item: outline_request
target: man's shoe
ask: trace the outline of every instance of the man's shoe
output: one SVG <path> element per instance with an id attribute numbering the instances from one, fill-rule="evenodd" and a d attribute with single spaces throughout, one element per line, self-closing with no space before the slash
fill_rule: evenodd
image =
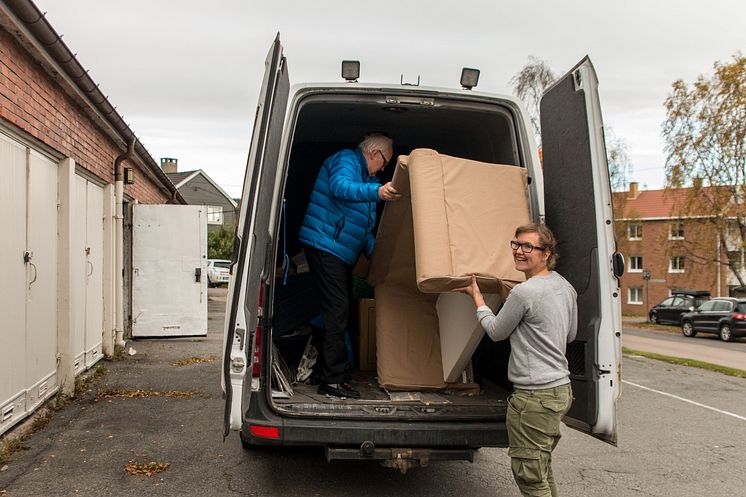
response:
<path id="1" fill-rule="evenodd" d="M 341 384 L 333 385 L 325 383 L 320 383 L 318 389 L 318 393 L 343 398 L 360 399 L 360 393 L 352 388 L 346 384 Z"/>

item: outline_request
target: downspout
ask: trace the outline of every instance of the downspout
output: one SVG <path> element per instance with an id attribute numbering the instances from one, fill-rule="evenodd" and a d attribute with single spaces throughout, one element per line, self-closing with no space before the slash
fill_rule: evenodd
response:
<path id="1" fill-rule="evenodd" d="M 122 162 L 126 160 L 132 160 L 134 157 L 135 138 L 133 135 L 128 144 L 127 151 L 116 158 L 114 162 L 115 196 L 115 311 L 115 346 L 125 347 L 124 334 L 124 316 L 123 295 L 124 267 L 123 263 L 124 253 L 123 230 L 123 187 Z"/>

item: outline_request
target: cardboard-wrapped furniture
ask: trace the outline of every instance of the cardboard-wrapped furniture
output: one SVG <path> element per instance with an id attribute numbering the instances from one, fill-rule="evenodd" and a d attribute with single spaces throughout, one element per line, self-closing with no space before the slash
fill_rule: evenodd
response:
<path id="1" fill-rule="evenodd" d="M 399 157 L 392 182 L 403 197 L 398 201 L 387 203 L 379 227 L 368 280 L 375 288 L 377 363 L 379 384 L 385 388 L 405 390 L 442 389 L 459 379 L 484 333 L 476 320 L 473 304 L 468 297 L 461 295 L 439 295 L 470 284 L 471 275 L 476 274 L 480 287 L 493 305 L 497 304 L 517 282 L 523 281 L 523 274 L 515 270 L 509 243 L 517 226 L 530 222 L 526 170 L 520 167 L 485 163 L 446 156 L 429 149 L 416 149 L 408 156 Z M 439 317 L 438 310 L 448 315 Z"/>

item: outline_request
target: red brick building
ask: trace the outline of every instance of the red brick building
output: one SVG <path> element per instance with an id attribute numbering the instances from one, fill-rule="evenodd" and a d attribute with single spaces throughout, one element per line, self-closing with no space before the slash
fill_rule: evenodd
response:
<path id="1" fill-rule="evenodd" d="M 73 394 L 75 376 L 114 351 L 115 342 L 122 346 L 131 298 L 131 268 L 127 265 L 131 251 L 132 230 L 128 222 L 133 204 L 185 203 L 179 193 L 33 2 L 29 0 L 0 0 L 0 212 L 0 274 L 4 275 L 0 293 L 0 432 L 5 432 L 58 391 Z"/>
<path id="2" fill-rule="evenodd" d="M 708 290 L 714 296 L 726 296 L 734 294 L 739 286 L 738 282 L 727 265 L 716 261 L 728 262 L 727 256 L 741 258 L 741 253 L 728 253 L 722 239 L 706 214 L 698 213 L 685 215 L 677 214 L 686 200 L 688 189 L 639 191 L 636 183 L 630 183 L 630 191 L 614 193 L 615 219 L 618 249 L 625 256 L 626 264 L 625 274 L 622 279 L 622 313 L 647 315 L 648 309 L 670 295 L 672 290 L 679 289 Z"/>

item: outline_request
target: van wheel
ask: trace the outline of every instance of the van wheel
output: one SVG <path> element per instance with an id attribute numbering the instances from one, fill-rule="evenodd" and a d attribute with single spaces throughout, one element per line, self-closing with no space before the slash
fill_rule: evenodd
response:
<path id="1" fill-rule="evenodd" d="M 695 337 L 697 333 L 693 328 L 692 323 L 688 321 L 684 321 L 682 325 L 682 334 L 687 337 Z"/>
<path id="2" fill-rule="evenodd" d="M 719 336 L 720 334 L 720 339 L 725 342 L 729 342 L 733 340 L 732 330 L 731 329 L 730 325 L 726 324 L 723 324 L 720 329 Z"/>

